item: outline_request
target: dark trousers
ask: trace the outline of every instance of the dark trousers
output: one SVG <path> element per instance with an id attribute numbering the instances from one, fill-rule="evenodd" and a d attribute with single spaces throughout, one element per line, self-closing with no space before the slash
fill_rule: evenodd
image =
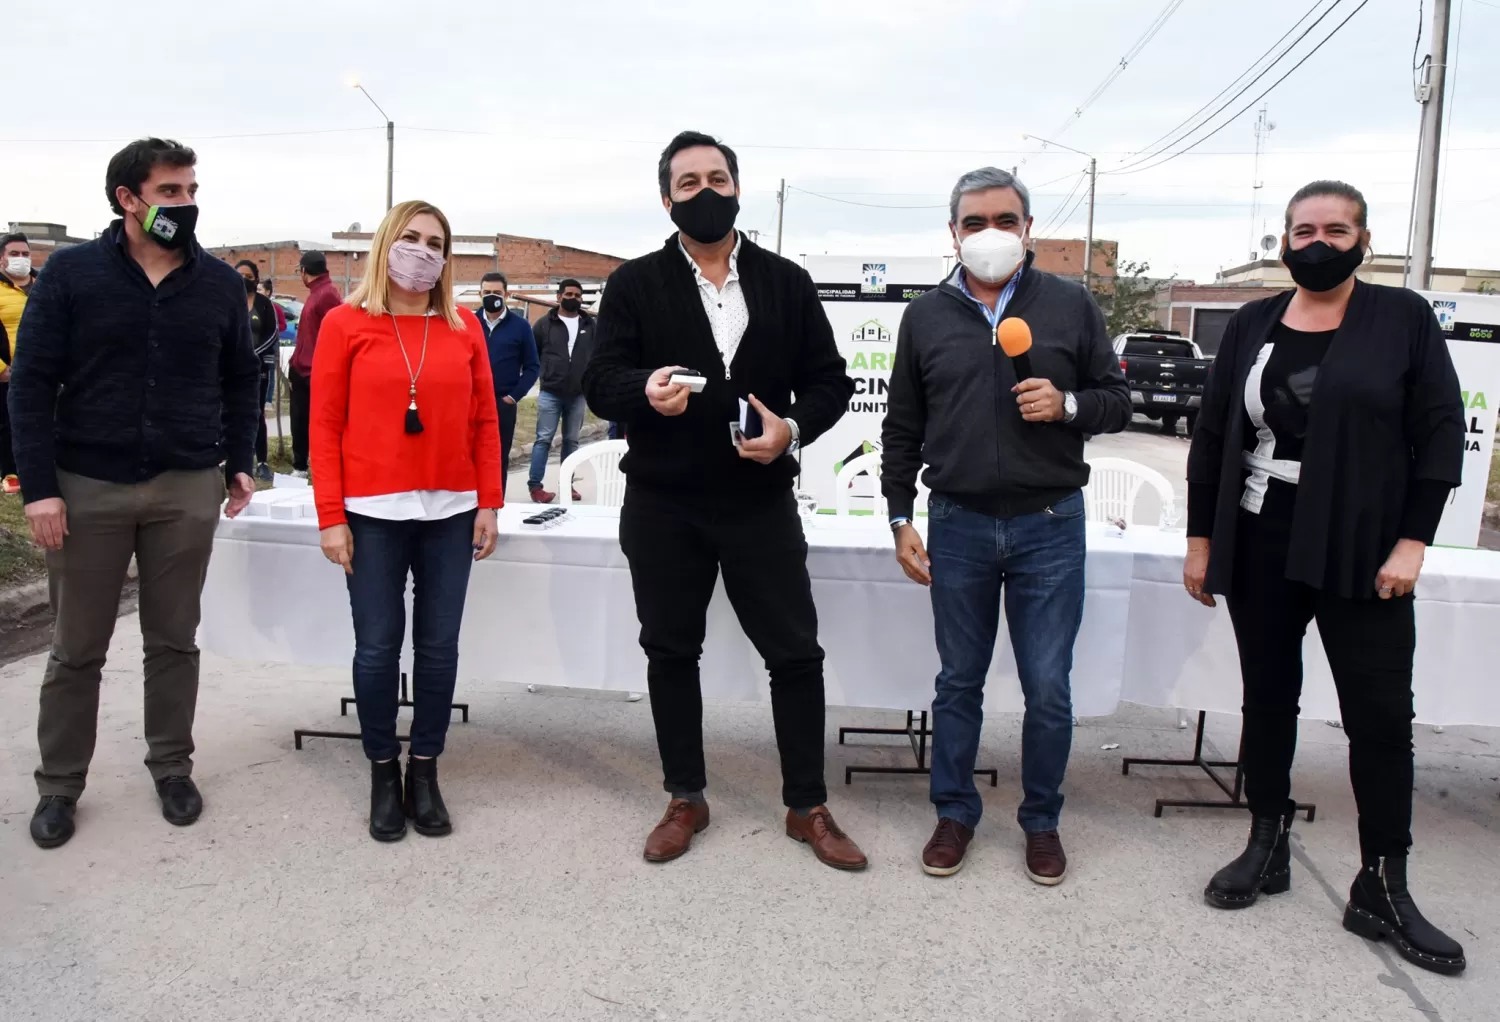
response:
<path id="1" fill-rule="evenodd" d="M 274 367 L 262 363 L 259 384 L 259 390 L 262 405 L 259 410 L 258 429 L 255 444 L 255 450 L 257 465 L 268 463 L 268 429 L 263 406 L 268 403 L 267 390 L 271 380 Z"/>
<path id="2" fill-rule="evenodd" d="M 0 383 L 0 477 L 14 475 L 17 471 L 12 442 L 12 436 L 8 408 L 8 381 Z"/>
<path id="3" fill-rule="evenodd" d="M 290 386 L 290 413 L 293 453 L 293 469 L 297 471 L 308 471 L 309 443 L 308 439 L 311 395 L 310 377 L 302 375 L 294 369 L 289 369 L 288 374 Z"/>
<path id="4" fill-rule="evenodd" d="M 114 484 L 59 471 L 58 479 L 67 510 L 68 534 L 60 551 L 47 553 L 50 599 L 55 618 L 52 645 L 41 686 L 38 734 L 41 762 L 35 777 L 40 795 L 80 796 L 96 744 L 101 675 L 119 611 L 119 601 L 132 554 L 138 563 L 139 613 L 144 655 L 144 730 L 147 747 L 146 764 L 154 779 L 192 774 L 193 732 L 199 677 L 199 653 L 196 643 L 201 595 L 224 494 L 224 481 L 218 468 L 192 472 L 167 472 L 141 484 Z"/>
<path id="5" fill-rule="evenodd" d="M 1241 513 L 1229 607 L 1240 655 L 1244 690 L 1242 756 L 1249 807 L 1254 815 L 1274 816 L 1287 810 L 1303 674 L 1302 645 L 1308 622 L 1316 620 L 1338 693 L 1344 730 L 1348 740 L 1350 775 L 1358 812 L 1361 850 L 1365 859 L 1406 854 L 1409 847 L 1414 773 L 1412 737 L 1413 704 L 1412 669 L 1415 643 L 1414 598 L 1351 599 L 1330 595 L 1284 578 L 1290 515 Z"/>
<path id="6" fill-rule="evenodd" d="M 765 661 L 770 677 L 772 712 L 783 777 L 783 801 L 788 807 L 805 808 L 823 804 L 828 798 L 824 781 L 824 719 L 823 652 L 817 641 L 817 619 L 806 564 L 807 546 L 791 492 L 764 498 L 713 499 L 662 494 L 633 487 L 627 490 L 620 523 L 621 546 L 630 566 L 643 649 L 648 657 L 648 687 L 667 792 L 692 793 L 706 788 L 699 665 L 706 628 L 706 612 L 721 569 L 727 594 L 745 633 Z"/>
<path id="7" fill-rule="evenodd" d="M 510 474 L 511 454 L 515 432 L 517 416 L 517 404 L 509 403 L 497 396 L 497 406 L 501 435 L 502 473 L 501 478 L 503 495 Z"/>
<path id="8" fill-rule="evenodd" d="M 353 682 L 366 757 L 380 762 L 397 757 L 401 748 L 396 736 L 401 651 L 406 627 L 405 591 L 409 574 L 413 583 L 413 647 L 411 685 L 414 713 L 410 734 L 412 755 L 434 758 L 443 752 L 456 683 L 460 629 L 473 555 L 473 528 L 476 512 L 471 510 L 438 521 L 392 521 L 349 513 L 347 517 L 353 540 L 353 574 L 346 576 L 355 635 Z"/>

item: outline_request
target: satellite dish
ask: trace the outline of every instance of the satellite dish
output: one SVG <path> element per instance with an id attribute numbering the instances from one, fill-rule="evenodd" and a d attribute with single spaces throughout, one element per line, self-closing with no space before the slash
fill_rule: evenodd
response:
<path id="1" fill-rule="evenodd" d="M 357 233 L 361 231 L 361 224 L 358 222 L 352 222 L 346 230 L 351 233 Z"/>
<path id="2" fill-rule="evenodd" d="M 1277 236 L 1269 234 L 1263 237 L 1260 242 L 1260 246 L 1263 252 L 1269 253 L 1277 247 L 1279 240 Z"/>

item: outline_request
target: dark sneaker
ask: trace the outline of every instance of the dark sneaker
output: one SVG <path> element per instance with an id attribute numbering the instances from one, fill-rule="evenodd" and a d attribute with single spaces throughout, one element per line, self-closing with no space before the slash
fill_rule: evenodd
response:
<path id="1" fill-rule="evenodd" d="M 203 807 L 201 795 L 192 780 L 186 776 L 170 776 L 156 781 L 156 788 L 162 804 L 162 816 L 170 823 L 177 826 L 186 826 L 195 823 L 201 814 Z"/>
<path id="2" fill-rule="evenodd" d="M 37 846 L 46 849 L 58 847 L 66 843 L 75 833 L 74 815 L 76 804 L 75 798 L 56 795 L 47 795 L 41 797 L 30 823 L 30 836 Z"/>
<path id="3" fill-rule="evenodd" d="M 1049 886 L 1060 884 L 1066 876 L 1067 860 L 1057 830 L 1026 834 L 1025 858 L 1027 876 L 1036 883 Z"/>
<path id="4" fill-rule="evenodd" d="M 927 874 L 935 876 L 947 876 L 958 872 L 963 866 L 967 848 L 974 835 L 974 830 L 950 818 L 943 817 L 938 820 L 934 833 L 922 852 L 922 868 Z"/>

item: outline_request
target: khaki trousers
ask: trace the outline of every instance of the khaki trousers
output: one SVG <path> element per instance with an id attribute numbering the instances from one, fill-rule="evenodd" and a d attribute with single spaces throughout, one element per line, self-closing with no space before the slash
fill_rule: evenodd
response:
<path id="1" fill-rule="evenodd" d="M 114 484 L 59 471 L 59 483 L 66 506 L 68 533 L 60 551 L 47 553 L 51 605 L 55 618 L 53 642 L 41 687 L 38 730 L 41 764 L 35 774 L 40 795 L 80 796 L 96 742 L 101 674 L 118 615 L 118 604 L 132 555 L 136 558 L 139 581 L 139 615 L 144 647 L 144 728 L 148 751 L 145 762 L 154 779 L 191 774 L 192 734 L 199 677 L 199 653 L 196 643 L 201 595 L 225 489 L 220 471 L 167 472 L 140 484 Z"/>

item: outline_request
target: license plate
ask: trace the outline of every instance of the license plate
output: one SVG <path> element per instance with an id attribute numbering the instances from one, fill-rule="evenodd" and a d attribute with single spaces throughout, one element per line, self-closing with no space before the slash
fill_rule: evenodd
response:
<path id="1" fill-rule="evenodd" d="M 1158 393 L 1151 396 L 1153 401 L 1159 403 L 1171 403 L 1175 404 L 1177 400 L 1177 396 L 1172 394 L 1164 394 Z"/>

